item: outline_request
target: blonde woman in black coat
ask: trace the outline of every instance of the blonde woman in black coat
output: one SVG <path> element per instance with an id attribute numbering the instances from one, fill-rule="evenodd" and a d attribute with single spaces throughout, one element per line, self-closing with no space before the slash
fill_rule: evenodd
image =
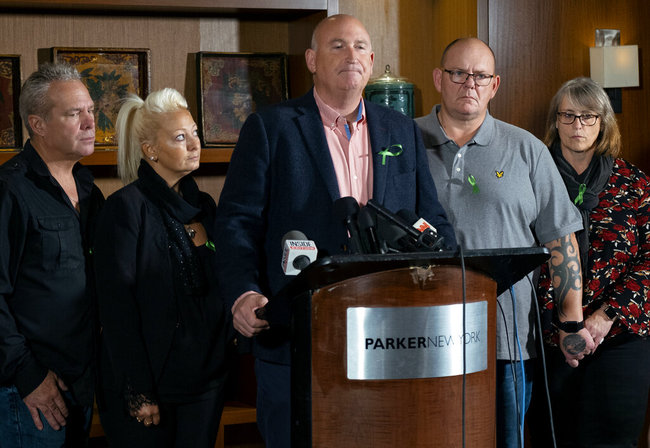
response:
<path id="1" fill-rule="evenodd" d="M 196 125 L 181 94 L 171 88 L 150 93 L 145 101 L 135 96 L 129 97 L 120 110 L 116 124 L 119 142 L 118 171 L 126 186 L 109 197 L 100 219 L 95 250 L 99 310 L 102 328 L 100 411 L 102 424 L 111 446 L 164 447 L 213 447 L 223 406 L 226 365 L 225 348 L 229 339 L 231 325 L 224 304 L 217 293 L 213 268 L 215 257 L 212 232 L 216 206 L 212 198 L 199 190 L 190 174 L 199 167 L 201 149 Z"/>

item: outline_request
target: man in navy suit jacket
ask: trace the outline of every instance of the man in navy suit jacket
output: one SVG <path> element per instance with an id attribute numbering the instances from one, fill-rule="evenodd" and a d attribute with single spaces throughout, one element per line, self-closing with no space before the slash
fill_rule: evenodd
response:
<path id="1" fill-rule="evenodd" d="M 333 213 L 333 202 L 343 196 L 355 196 L 362 204 L 371 197 L 393 212 L 404 209 L 411 210 L 435 226 L 451 249 L 456 245 L 454 233 L 438 200 L 436 190 L 428 169 L 425 149 L 418 129 L 413 120 L 395 111 L 362 100 L 362 93 L 371 74 L 374 56 L 367 31 L 357 19 L 346 14 L 325 18 L 314 30 L 311 47 L 304 53 L 308 68 L 313 75 L 314 88 L 301 98 L 288 101 L 251 115 L 243 126 L 229 166 L 227 178 L 219 201 L 217 250 L 219 255 L 218 277 L 224 298 L 232 307 L 234 327 L 245 337 L 256 336 L 253 348 L 258 386 L 258 425 L 268 447 L 290 447 L 290 358 L 288 341 L 268 330 L 268 322 L 257 318 L 254 312 L 291 280 L 281 269 L 281 239 L 288 231 L 299 230 L 316 243 L 320 256 L 341 253 L 348 239 L 345 226 Z M 383 157 L 379 152 L 392 148 L 401 155 Z"/>

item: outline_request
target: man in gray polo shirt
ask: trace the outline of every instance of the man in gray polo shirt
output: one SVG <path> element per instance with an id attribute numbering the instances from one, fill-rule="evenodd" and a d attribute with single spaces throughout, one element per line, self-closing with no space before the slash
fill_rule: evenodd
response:
<path id="1" fill-rule="evenodd" d="M 561 332 L 561 346 L 568 363 L 574 366 L 594 348 L 594 341 L 582 324 L 582 287 L 579 257 L 574 232 L 582 228 L 581 218 L 570 201 L 549 152 L 542 142 L 526 131 L 495 119 L 487 111 L 488 103 L 496 94 L 500 81 L 494 70 L 495 64 L 493 51 L 479 39 L 470 38 L 453 41 L 444 51 L 440 67 L 433 71 L 435 88 L 441 92 L 441 104 L 435 106 L 430 114 L 416 120 L 422 132 L 429 159 L 429 166 L 437 187 L 439 198 L 456 232 L 458 242 L 466 249 L 526 247 L 544 244 L 551 252 L 550 267 L 558 289 L 565 293 L 557 300 L 560 310 L 558 322 L 566 331 Z M 523 390 L 521 365 L 513 360 L 524 360 L 526 409 L 529 402 L 532 385 L 532 360 L 535 356 L 535 343 L 533 335 L 534 314 L 532 285 L 534 281 L 531 275 L 518 283 L 509 291 L 498 297 L 497 335 L 497 443 L 499 447 L 523 447 L 519 439 L 521 422 L 517 415 L 517 402 L 521 406 Z M 517 392 L 514 385 L 513 371 L 517 379 Z"/>

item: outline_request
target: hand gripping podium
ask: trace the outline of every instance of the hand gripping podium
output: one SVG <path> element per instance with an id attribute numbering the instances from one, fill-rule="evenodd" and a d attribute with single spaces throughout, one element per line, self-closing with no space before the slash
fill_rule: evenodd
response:
<path id="1" fill-rule="evenodd" d="M 496 296 L 548 259 L 546 248 L 468 250 L 462 257 L 458 252 L 404 253 L 400 254 L 335 256 L 317 260 L 302 272 L 268 305 L 267 318 L 271 325 L 290 325 L 292 344 L 292 439 L 294 448 L 311 447 L 445 447 L 471 447 L 494 447 L 496 443 L 495 421 Z"/>

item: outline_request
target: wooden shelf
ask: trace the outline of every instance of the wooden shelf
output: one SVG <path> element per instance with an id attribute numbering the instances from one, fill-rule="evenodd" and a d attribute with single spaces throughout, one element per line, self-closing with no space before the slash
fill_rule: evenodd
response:
<path id="1" fill-rule="evenodd" d="M 82 159 L 81 164 L 88 165 L 108 166 L 117 164 L 117 151 L 114 149 L 103 149 L 101 150 L 97 150 L 91 155 Z M 202 148 L 201 163 L 228 163 L 232 154 L 233 147 L 225 147 L 221 148 Z M 0 164 L 4 163 L 20 151 L 0 151 Z"/>
<path id="2" fill-rule="evenodd" d="M 213 148 L 203 148 L 201 158 L 201 163 L 229 163 L 234 147 L 233 147 Z"/>
<path id="3" fill-rule="evenodd" d="M 245 404 L 234 402 L 230 402 L 225 405 L 220 422 L 217 440 L 216 439 L 215 448 L 222 448 L 225 446 L 224 439 L 225 426 L 252 423 L 256 423 L 256 408 Z"/>
<path id="4" fill-rule="evenodd" d="M 20 151 L 4 151 L 4 150 L 0 152 L 0 164 L 2 164 L 4 163 L 19 152 Z"/>

